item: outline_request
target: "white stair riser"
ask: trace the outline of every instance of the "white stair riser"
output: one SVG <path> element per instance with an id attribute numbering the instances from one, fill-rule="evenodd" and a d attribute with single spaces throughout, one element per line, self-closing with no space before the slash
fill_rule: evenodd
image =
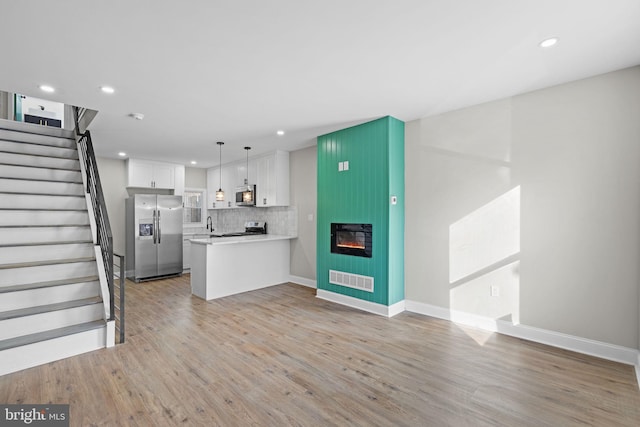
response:
<path id="1" fill-rule="evenodd" d="M 76 182 L 81 183 L 82 179 L 81 173 L 76 171 L 28 167 L 24 166 L 10 165 L 3 165 L 0 169 L 0 176 L 9 178 L 30 179 L 56 181 Z"/>
<path id="2" fill-rule="evenodd" d="M 79 241 L 87 241 L 92 240 L 91 229 L 87 226 L 82 226 L 78 227 L 72 226 L 65 226 L 61 227 L 33 227 L 29 228 L 25 227 L 0 228 L 0 244 L 5 245 L 16 245 L 33 243 L 56 242 Z"/>
<path id="3" fill-rule="evenodd" d="M 71 159 L 78 159 L 77 149 L 73 148 L 65 148 L 45 145 L 25 143 L 0 140 L 0 152 L 8 152 L 43 156 L 56 157 Z"/>
<path id="4" fill-rule="evenodd" d="M 6 129 L 0 129 L 0 139 L 4 140 L 29 143 L 45 145 L 59 147 L 72 148 L 76 147 L 76 143 L 74 139 L 71 139 L 38 134 L 14 131 Z"/>
<path id="5" fill-rule="evenodd" d="M 75 244 L 58 244 L 36 245 L 16 246 L 0 247 L 0 264 L 12 264 L 52 260 L 58 260 L 80 258 L 89 258 L 95 256 L 94 248 L 92 243 L 79 243 Z"/>
<path id="6" fill-rule="evenodd" d="M 0 226 L 41 226 L 46 225 L 50 226 L 65 225 L 89 225 L 89 217 L 87 211 L 51 211 L 29 210 L 5 210 L 0 216 Z M 0 263 L 2 263 L 2 256 L 0 256 Z"/>
<path id="7" fill-rule="evenodd" d="M 3 164 L 22 165 L 36 167 L 63 169 L 79 170 L 80 166 L 78 160 L 63 159 L 51 157 L 44 157 L 10 153 L 4 153 L 0 152 L 0 163 Z"/>
<path id="8" fill-rule="evenodd" d="M 23 317 L 10 319 L 0 320 L 0 340 L 14 338 L 19 336 L 41 332 L 64 327 L 104 319 L 104 310 L 101 303 L 97 303 L 89 305 L 41 313 Z"/>
<path id="9" fill-rule="evenodd" d="M 58 182 L 46 181 L 37 181 L 13 179 L 4 178 L 0 177 L 0 192 L 35 194 L 77 195 L 82 195 L 85 193 L 83 184 L 79 183 Z"/>
<path id="10" fill-rule="evenodd" d="M 60 264 L 16 268 L 0 269 L 0 287 L 52 281 L 69 279 L 97 275 L 97 267 L 95 259 L 94 261 Z"/>
<path id="11" fill-rule="evenodd" d="M 106 325 L 105 327 L 32 344 L 0 351 L 0 375 L 4 375 L 32 367 L 106 347 Z"/>
<path id="12" fill-rule="evenodd" d="M 44 210 L 51 209 L 55 210 L 66 209 L 87 209 L 86 199 L 84 197 L 72 196 L 58 196 L 38 195 L 6 194 L 0 195 L 0 209 L 37 209 Z"/>
<path id="13" fill-rule="evenodd" d="M 84 282 L 20 291 L 0 293 L 0 312 L 15 310 L 44 305 L 64 302 L 81 299 L 96 297 L 100 295 L 100 287 L 98 281 Z"/>

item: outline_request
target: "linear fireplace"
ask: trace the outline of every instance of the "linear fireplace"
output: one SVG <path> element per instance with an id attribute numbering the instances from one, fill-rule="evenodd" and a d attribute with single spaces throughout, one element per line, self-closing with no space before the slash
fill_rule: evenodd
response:
<path id="1" fill-rule="evenodd" d="M 331 253 L 372 258 L 372 224 L 357 224 L 331 223 Z"/>

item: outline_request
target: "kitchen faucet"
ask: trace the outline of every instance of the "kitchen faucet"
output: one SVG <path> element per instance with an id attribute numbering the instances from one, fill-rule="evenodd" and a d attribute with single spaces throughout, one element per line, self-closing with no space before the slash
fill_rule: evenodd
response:
<path id="1" fill-rule="evenodd" d="M 207 229 L 211 231 L 215 231 L 214 230 L 212 223 L 212 219 L 211 216 L 208 216 L 207 219 Z"/>

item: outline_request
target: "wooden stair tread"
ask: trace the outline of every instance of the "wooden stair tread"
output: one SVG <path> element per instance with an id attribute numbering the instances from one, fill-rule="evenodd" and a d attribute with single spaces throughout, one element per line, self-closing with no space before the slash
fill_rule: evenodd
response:
<path id="1" fill-rule="evenodd" d="M 80 262 L 88 262 L 95 261 L 95 257 L 83 257 L 63 259 L 57 259 L 37 261 L 24 262 L 20 263 L 4 264 L 0 264 L 0 270 L 4 269 L 19 268 L 41 266 L 49 265 L 66 264 Z"/>
<path id="2" fill-rule="evenodd" d="M 2 162 L 0 165 L 7 166 L 15 166 L 42 169 L 59 170 L 76 172 L 80 172 L 80 166 L 79 163 L 77 167 L 69 168 L 55 167 L 47 166 L 29 165 L 25 164 L 7 163 Z"/>
<path id="3" fill-rule="evenodd" d="M 42 136 L 73 141 L 75 144 L 74 131 L 60 128 L 45 127 L 34 124 L 12 121 L 14 120 L 0 120 L 0 129 L 12 132 L 37 135 L 38 136 Z"/>
<path id="4" fill-rule="evenodd" d="M 0 320 L 4 320 L 22 317 L 49 312 L 62 310 L 101 303 L 103 299 L 100 297 L 93 297 L 89 298 L 74 300 L 51 304 L 30 307 L 2 312 L 0 314 Z"/>
<path id="5" fill-rule="evenodd" d="M 16 224 L 12 224 L 10 225 L 0 225 L 0 228 L 54 228 L 69 227 L 86 228 L 91 226 L 88 224 Z M 0 209 L 1 212 L 4 209 Z"/>
<path id="6" fill-rule="evenodd" d="M 99 277 L 95 275 L 93 276 L 88 276 L 65 279 L 50 281 L 31 283 L 18 285 L 6 286 L 0 287 L 0 294 L 3 293 L 21 291 L 51 287 L 86 282 L 90 282 L 99 281 Z"/>
<path id="7" fill-rule="evenodd" d="M 97 321 L 93 321 L 47 331 L 17 337 L 0 341 L 0 351 L 48 340 L 70 335 L 87 331 L 100 328 L 105 326 L 104 320 Z"/>
<path id="8" fill-rule="evenodd" d="M 77 156 L 73 157 L 66 156 L 62 155 L 40 154 L 36 153 L 30 153 L 19 151 L 11 151 L 4 149 L 0 149 L 0 153 L 12 154 L 37 157 L 40 158 L 46 158 L 64 160 L 77 161 L 79 160 Z M 76 149 L 63 147 L 47 146 L 55 149 L 59 149 L 68 150 L 72 153 L 77 151 Z M 12 141 L 3 140 L 9 142 L 14 142 Z"/>
<path id="9" fill-rule="evenodd" d="M 19 195 L 26 195 L 33 196 L 35 195 L 40 196 L 63 197 L 72 197 L 85 198 L 85 193 L 80 194 L 60 193 L 47 193 L 35 192 L 13 191 L 2 191 L 0 194 Z M 81 183 L 76 183 L 79 184 Z"/>
<path id="10" fill-rule="evenodd" d="M 83 185 L 83 180 L 77 180 L 73 181 L 69 180 L 59 180 L 43 179 L 28 177 L 1 176 L 0 178 L 8 180 L 25 181 L 49 182 L 55 183 L 66 184 L 74 184 Z"/>
<path id="11" fill-rule="evenodd" d="M 0 244 L 0 247 L 7 247 L 30 246 L 52 245 L 65 244 L 72 244 L 93 243 L 93 240 L 68 240 L 66 241 L 56 241 L 34 242 L 28 243 L 22 242 L 18 244 Z"/>
<path id="12" fill-rule="evenodd" d="M 15 224 L 9 225 L 0 225 L 0 228 L 55 228 L 70 227 L 74 227 L 83 228 L 90 227 L 90 224 L 84 224 L 38 224 L 28 225 L 24 224 L 14 225 Z"/>

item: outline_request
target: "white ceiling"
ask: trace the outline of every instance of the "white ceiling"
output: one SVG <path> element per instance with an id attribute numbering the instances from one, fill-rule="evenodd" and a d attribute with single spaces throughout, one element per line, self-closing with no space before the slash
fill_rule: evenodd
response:
<path id="1" fill-rule="evenodd" d="M 184 163 L 196 160 L 201 167 L 218 165 L 218 140 L 224 141 L 223 162 L 245 157 L 243 145 L 253 146 L 252 155 L 278 148 L 292 150 L 315 144 L 315 136 L 389 114 L 406 121 L 640 64 L 640 0 L 266 0 L 151 0 L 67 1 L 33 0 L 4 2 L 0 7 L 2 50 L 1 89 L 95 109 L 100 111 L 91 128 L 98 156 L 115 157 L 118 151 L 127 151 L 128 156 Z M 545 50 L 538 47 L 539 42 L 553 35 L 561 39 L 555 47 Z M 45 83 L 56 87 L 55 94 L 43 95 L 37 86 Z M 117 92 L 108 96 L 99 91 L 101 85 L 113 86 Z M 130 119 L 130 113 L 144 113 L 144 121 Z M 283 137 L 276 136 L 278 128 L 287 131 Z"/>

